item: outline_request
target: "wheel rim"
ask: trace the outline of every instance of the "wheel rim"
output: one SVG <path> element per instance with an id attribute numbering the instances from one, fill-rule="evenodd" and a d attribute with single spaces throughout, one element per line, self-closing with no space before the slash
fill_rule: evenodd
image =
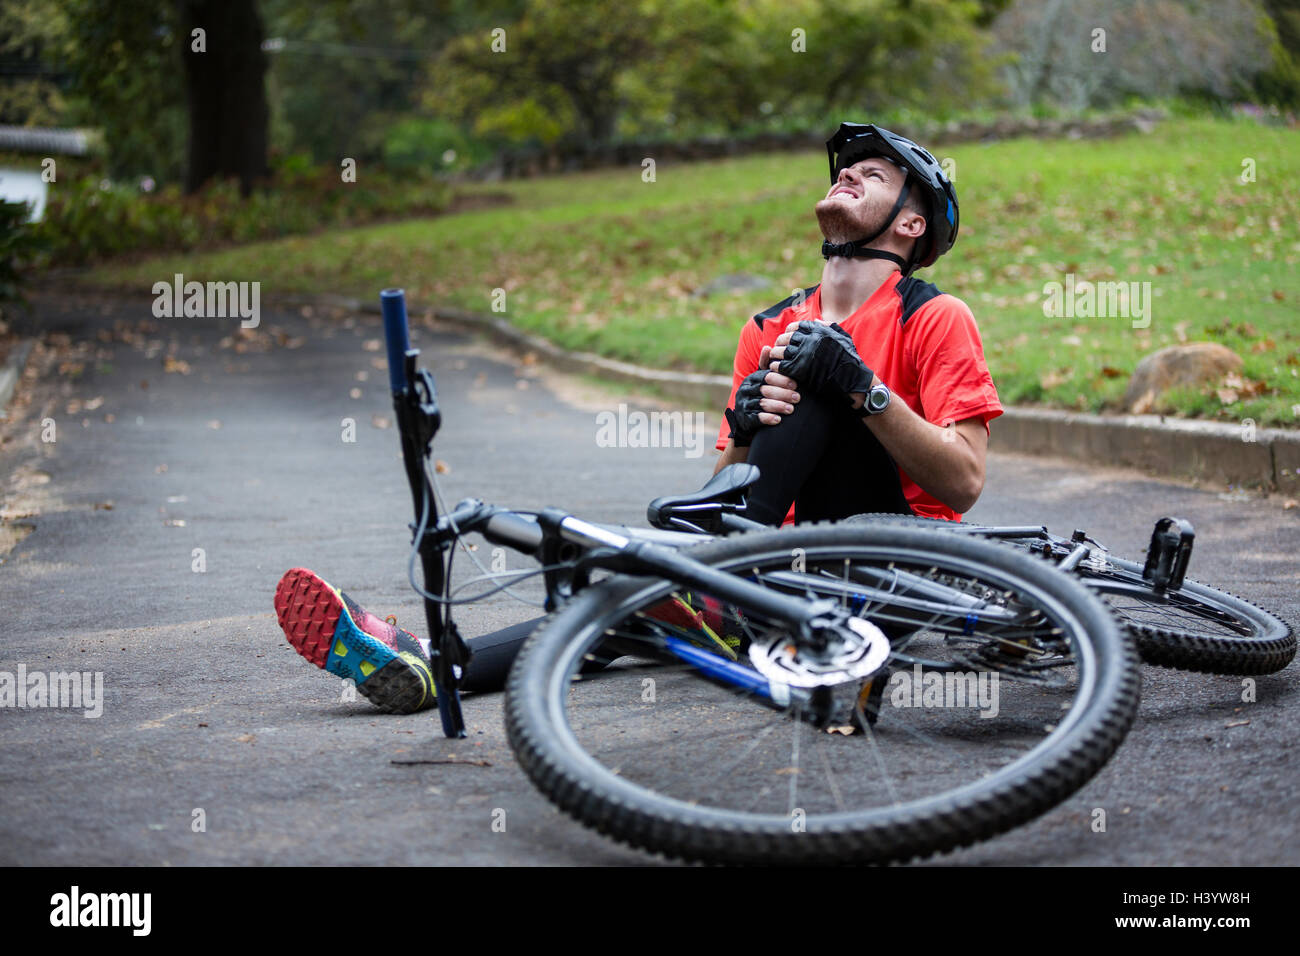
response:
<path id="1" fill-rule="evenodd" d="M 1182 635 L 1208 637 L 1233 640 L 1247 640 L 1258 637 L 1256 627 L 1231 610 L 1219 607 L 1204 598 L 1178 592 L 1154 593 L 1149 585 L 1091 576 L 1085 579 L 1086 584 L 1101 595 L 1126 626 Z"/>
<path id="2" fill-rule="evenodd" d="M 797 834 L 798 827 L 830 829 L 934 812 L 940 804 L 975 802 L 1063 757 L 1060 751 L 1095 697 L 1098 663 L 1076 614 L 1043 589 L 972 561 L 951 557 L 936 568 L 934 555 L 891 548 L 858 548 L 855 567 L 890 567 L 932 583 L 955 577 L 1006 592 L 1045 619 L 1031 630 L 1058 629 L 1054 644 L 1018 657 L 1002 650 L 1009 636 L 1019 642 L 1030 628 L 1005 623 L 961 636 L 956 612 L 907 638 L 897 634 L 893 663 L 908 670 L 886 683 L 881 720 L 850 735 L 842 731 L 859 688 L 837 687 L 828 731 L 807 718 L 826 702 L 808 701 L 778 711 L 756 702 L 756 694 L 718 687 L 699 678 L 697 669 L 683 664 L 647 666 L 626 656 L 598 676 L 578 676 L 583 657 L 611 635 L 634 649 L 640 639 L 646 659 L 663 660 L 661 651 L 649 647 L 662 636 L 659 620 L 634 613 L 619 621 L 593 621 L 552 671 L 547 696 L 551 727 L 589 780 L 628 802 L 651 797 L 665 811 L 723 825 Z M 841 549 L 807 549 L 804 573 L 821 572 L 827 582 L 839 580 L 830 567 L 843 561 Z M 1066 652 L 1069 662 L 1042 669 L 1054 678 L 1049 683 L 1026 667 L 1026 659 L 1046 650 Z M 720 564 L 737 571 L 751 565 L 765 582 L 789 553 Z M 642 611 L 658 607 L 671 590 L 648 584 L 624 606 Z M 868 602 L 861 614 L 880 620 L 881 604 Z M 994 657 L 971 656 L 980 646 L 998 649 Z M 943 677 L 942 687 L 933 687 L 931 674 Z M 764 624 L 748 614 L 750 628 Z M 821 595 L 830 585 L 816 583 Z"/>

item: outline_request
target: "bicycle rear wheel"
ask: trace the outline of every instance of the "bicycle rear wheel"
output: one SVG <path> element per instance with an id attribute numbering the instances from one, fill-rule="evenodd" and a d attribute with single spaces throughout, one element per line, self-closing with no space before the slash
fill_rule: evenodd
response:
<path id="1" fill-rule="evenodd" d="M 1295 656 L 1297 641 L 1289 626 L 1274 615 L 1234 595 L 1186 578 L 1179 589 L 1156 592 L 1142 576 L 1142 565 L 1109 555 L 1103 568 L 1085 560 L 1074 569 L 1084 584 L 1103 598 L 1124 628 L 1132 635 L 1144 663 L 1189 671 L 1230 675 L 1259 675 L 1285 669 Z M 868 514 L 851 517 L 848 522 L 883 522 L 954 531 L 954 523 L 936 519 L 885 514 Z M 1035 539 L 1001 539 L 1028 552 L 1044 543 Z M 961 533 L 980 534 L 979 526 L 957 525 Z M 1068 549 L 1069 543 L 1057 540 L 1060 548 Z"/>
<path id="2" fill-rule="evenodd" d="M 1134 634 L 1143 661 L 1160 666 L 1199 672 L 1233 675 L 1254 675 L 1270 673 L 1286 668 L 1296 654 L 1296 638 L 1287 624 L 1268 612 L 1229 593 L 1185 579 L 1180 588 L 1157 593 L 1142 576 L 1142 565 L 1110 556 L 1105 571 L 1083 566 L 1077 569 L 1088 587 L 1103 596 L 1128 630 Z"/>
<path id="3" fill-rule="evenodd" d="M 757 863 L 887 862 L 950 849 L 1001 833 L 1061 802 L 1093 776 L 1123 740 L 1136 711 L 1139 681 L 1135 656 L 1102 604 L 1077 582 L 1004 545 L 927 530 L 839 525 L 744 534 L 691 548 L 690 557 L 785 592 L 835 600 L 888 636 L 887 670 L 814 688 L 798 686 L 798 670 L 786 686 L 752 663 L 774 653 L 799 661 L 787 629 L 762 615 L 656 579 L 617 577 L 582 593 L 530 638 L 511 672 L 506 701 L 507 731 L 516 754 L 533 783 L 565 812 L 614 839 L 671 856 L 716 862 Z M 624 655 L 598 675 L 581 675 L 584 660 L 612 653 Z"/>

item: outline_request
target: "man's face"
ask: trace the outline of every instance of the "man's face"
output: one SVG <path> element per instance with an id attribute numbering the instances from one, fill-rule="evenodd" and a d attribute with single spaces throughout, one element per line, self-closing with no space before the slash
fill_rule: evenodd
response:
<path id="1" fill-rule="evenodd" d="M 843 168 L 824 199 L 816 203 L 815 210 L 824 238 L 834 243 L 848 242 L 871 234 L 881 227 L 882 221 L 888 214 L 897 198 L 904 181 L 904 171 L 884 158 L 872 157 Z"/>

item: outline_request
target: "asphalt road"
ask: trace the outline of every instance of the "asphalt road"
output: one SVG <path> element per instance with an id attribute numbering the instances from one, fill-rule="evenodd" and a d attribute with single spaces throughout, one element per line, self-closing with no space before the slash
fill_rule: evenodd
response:
<path id="1" fill-rule="evenodd" d="M 32 357 L 41 374 L 22 385 L 11 421 L 0 427 L 0 474 L 13 549 L 0 565 L 0 671 L 83 671 L 103 674 L 102 717 L 71 709 L 0 708 L 0 864 L 645 864 L 654 858 L 614 845 L 554 812 L 520 772 L 504 739 L 499 693 L 467 698 L 468 740 L 443 741 L 433 715 L 380 716 L 363 699 L 344 701 L 340 682 L 307 664 L 285 643 L 271 611 L 275 582 L 290 566 L 310 566 L 375 611 L 418 626 L 422 613 L 406 582 L 409 505 L 378 347 L 382 332 L 375 317 L 266 313 L 254 334 L 240 340 L 235 320 L 152 319 L 148 303 L 46 296 L 35 303 L 47 346 Z M 1300 857 L 1294 789 L 1300 766 L 1294 731 L 1300 668 L 1257 679 L 1256 702 L 1242 703 L 1242 679 L 1146 669 L 1139 721 L 1113 761 L 1083 790 L 1028 826 L 929 864 L 1296 864 Z M 591 519 L 639 523 L 652 496 L 696 488 L 712 470 L 712 415 L 694 448 L 603 447 L 597 415 L 639 400 L 548 372 L 447 330 L 424 329 L 415 336 L 438 377 L 445 424 L 435 444 L 445 494 L 529 507 L 560 503 Z M 1086 528 L 1121 555 L 1138 556 L 1157 516 L 1182 514 L 1199 530 L 1192 576 L 1248 597 L 1296 622 L 1300 510 L 1270 498 L 1171 484 L 1131 472 L 995 454 L 974 520 Z M 501 596 L 468 606 L 457 618 L 471 636 L 539 613 Z M 1110 813 L 1105 834 L 1088 826 L 1097 806 Z M 453 755 L 459 764 L 400 764 Z"/>

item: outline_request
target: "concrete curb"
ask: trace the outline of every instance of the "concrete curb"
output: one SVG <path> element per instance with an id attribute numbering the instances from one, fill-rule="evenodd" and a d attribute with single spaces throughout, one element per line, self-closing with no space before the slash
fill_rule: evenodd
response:
<path id="1" fill-rule="evenodd" d="M 18 381 L 25 367 L 26 362 L 35 340 L 27 339 L 20 342 L 9 352 L 4 365 L 0 370 L 0 419 L 7 415 L 7 405 L 16 387 Z"/>
<path id="2" fill-rule="evenodd" d="M 1293 493 L 1300 491 L 1300 432 L 1149 415 L 1111 416 L 1012 406 L 992 427 L 990 448 L 995 451 L 1063 457 L 1091 464 L 1131 467 L 1169 478 Z M 548 341 L 516 329 L 502 318 L 449 307 L 434 307 L 434 317 L 467 326 L 512 349 L 533 352 L 564 371 L 589 374 L 653 390 L 675 400 L 722 410 L 730 394 L 731 377 L 650 369 L 588 353 L 568 351 Z M 317 297 L 278 300 L 378 314 L 379 304 L 338 297 Z"/>
<path id="3" fill-rule="evenodd" d="M 1131 467 L 1168 477 L 1225 485 L 1244 486 L 1293 493 L 1300 489 L 1300 433 L 1279 429 L 1264 429 L 1206 421 L 1170 418 L 1153 415 L 1106 416 L 1033 408 L 1009 408 L 993 427 L 990 446 L 993 450 L 1059 456 L 1091 463 Z"/>

